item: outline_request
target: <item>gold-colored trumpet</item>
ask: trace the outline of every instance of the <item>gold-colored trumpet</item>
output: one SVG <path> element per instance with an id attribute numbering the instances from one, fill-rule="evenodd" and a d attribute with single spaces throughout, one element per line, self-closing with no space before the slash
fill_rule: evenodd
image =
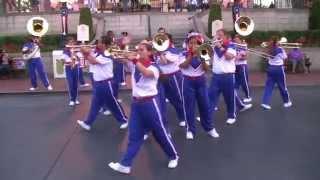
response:
<path id="1" fill-rule="evenodd" d="M 152 44 L 155 50 L 160 51 L 158 52 L 162 52 L 168 49 L 170 45 L 170 41 L 168 36 L 164 33 L 159 33 L 157 34 L 153 37 Z"/>
<path id="2" fill-rule="evenodd" d="M 106 49 L 104 53 L 105 56 L 111 56 L 115 58 L 124 58 L 129 55 L 134 53 L 135 55 L 137 52 L 138 51 L 133 49 L 131 50 L 121 50 L 117 48 L 108 48 L 110 49 Z"/>
<path id="3" fill-rule="evenodd" d="M 212 46 L 206 43 L 205 43 L 201 45 L 200 45 L 197 50 L 198 56 L 208 64 L 210 64 L 210 60 L 213 54 Z"/>

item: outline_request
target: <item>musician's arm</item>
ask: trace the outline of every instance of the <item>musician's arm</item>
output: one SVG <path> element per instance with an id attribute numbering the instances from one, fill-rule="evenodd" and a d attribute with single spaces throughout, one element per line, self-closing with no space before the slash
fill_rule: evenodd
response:
<path id="1" fill-rule="evenodd" d="M 136 64 L 136 66 L 138 69 L 143 75 L 143 76 L 152 78 L 156 76 L 154 72 L 154 71 L 147 69 L 143 64 L 138 61 Z"/>
<path id="2" fill-rule="evenodd" d="M 23 59 L 27 60 L 35 56 L 35 54 L 39 51 L 39 47 L 36 47 L 31 53 L 27 54 L 25 54 L 23 55 Z"/>
<path id="3" fill-rule="evenodd" d="M 191 62 L 192 58 L 192 57 L 193 56 L 189 55 L 185 58 L 187 59 L 178 66 L 183 69 L 189 68 L 188 67 Z"/>
<path id="4" fill-rule="evenodd" d="M 229 60 L 233 60 L 236 56 L 236 50 L 231 48 L 228 48 L 225 53 L 225 59 L 231 61 Z"/>

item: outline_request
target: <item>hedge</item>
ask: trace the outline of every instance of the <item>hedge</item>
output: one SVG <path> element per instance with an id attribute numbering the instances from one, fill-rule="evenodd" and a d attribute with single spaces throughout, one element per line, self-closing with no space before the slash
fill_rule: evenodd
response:
<path id="1" fill-rule="evenodd" d="M 312 6 L 310 10 L 310 16 L 309 23 L 310 29 L 320 29 L 320 0 L 313 0 Z"/>

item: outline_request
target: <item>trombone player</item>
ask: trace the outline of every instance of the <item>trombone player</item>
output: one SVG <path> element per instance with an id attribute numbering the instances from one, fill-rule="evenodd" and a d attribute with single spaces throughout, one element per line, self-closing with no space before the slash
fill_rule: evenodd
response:
<path id="1" fill-rule="evenodd" d="M 268 60 L 267 79 L 265 85 L 264 93 L 262 103 L 261 105 L 264 109 L 269 110 L 271 109 L 270 102 L 272 94 L 275 84 L 276 84 L 279 89 L 281 96 L 283 100 L 284 104 L 283 106 L 287 108 L 292 106 L 292 105 L 286 83 L 286 78 L 284 70 L 284 62 L 286 58 L 287 60 L 287 55 L 285 51 L 280 45 L 279 38 L 277 37 L 272 37 L 268 43 L 267 44 L 268 49 L 269 47 L 269 52 L 270 56 Z"/>

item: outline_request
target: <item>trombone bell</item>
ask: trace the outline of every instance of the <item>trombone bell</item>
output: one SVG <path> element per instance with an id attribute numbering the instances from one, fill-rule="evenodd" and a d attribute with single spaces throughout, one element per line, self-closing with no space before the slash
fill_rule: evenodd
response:
<path id="1" fill-rule="evenodd" d="M 170 41 L 167 35 L 162 33 L 158 33 L 160 34 L 156 34 L 153 39 L 152 44 L 153 46 L 157 51 L 162 52 L 168 49 L 170 45 Z"/>
<path id="2" fill-rule="evenodd" d="M 254 30 L 254 21 L 250 18 L 246 16 L 240 16 L 235 22 L 234 27 L 235 25 L 235 29 L 238 34 L 242 36 L 247 36 L 251 34 Z"/>

